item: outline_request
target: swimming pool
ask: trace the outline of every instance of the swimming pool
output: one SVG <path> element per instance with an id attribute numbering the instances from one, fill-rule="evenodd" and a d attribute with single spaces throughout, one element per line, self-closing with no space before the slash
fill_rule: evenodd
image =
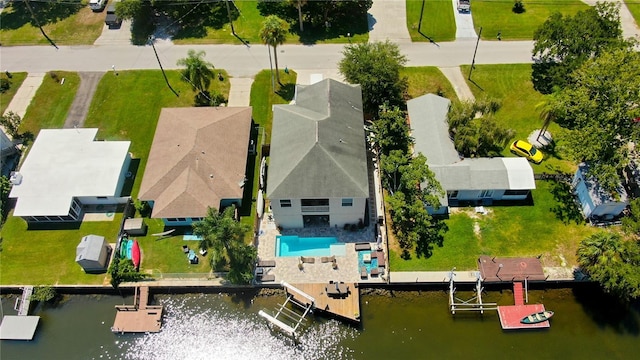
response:
<path id="1" fill-rule="evenodd" d="M 284 257 L 307 256 L 329 256 L 333 255 L 340 256 L 344 256 L 346 252 L 345 244 L 339 243 L 337 237 L 308 237 L 288 236 L 278 235 L 276 238 L 276 256 Z"/>

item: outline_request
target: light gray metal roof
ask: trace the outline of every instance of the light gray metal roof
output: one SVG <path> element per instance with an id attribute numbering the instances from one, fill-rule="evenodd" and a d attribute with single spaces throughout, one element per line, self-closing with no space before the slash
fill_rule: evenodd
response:
<path id="1" fill-rule="evenodd" d="M 360 86 L 351 86 L 331 79 L 327 79 L 315 84 L 306 86 L 298 85 L 294 104 L 273 106 L 274 113 L 267 187 L 267 195 L 271 198 L 357 197 L 369 197 L 365 138 L 363 125 L 362 98 Z"/>
<path id="2" fill-rule="evenodd" d="M 414 147 L 415 153 L 419 152 L 426 156 L 429 164 L 436 164 L 440 165 L 451 164 L 461 159 L 453 144 L 449 136 L 447 116 L 451 101 L 445 98 L 432 94 L 428 94 L 411 100 L 407 102 L 412 137 L 415 141 Z"/>
<path id="3" fill-rule="evenodd" d="M 98 261 L 103 250 L 106 244 L 104 237 L 96 235 L 88 235 L 83 237 L 77 247 L 76 252 L 76 261 L 85 260 L 94 261 Z"/>
<path id="4" fill-rule="evenodd" d="M 427 158 L 427 163 L 441 185 L 446 190 L 490 190 L 505 189 L 514 190 L 535 189 L 534 173 L 526 159 L 522 158 L 475 158 L 465 159 L 459 156 L 449 135 L 447 117 L 450 104 L 449 100 L 433 94 L 432 93 L 407 101 L 412 136 L 415 140 L 414 151 L 423 153 Z"/>

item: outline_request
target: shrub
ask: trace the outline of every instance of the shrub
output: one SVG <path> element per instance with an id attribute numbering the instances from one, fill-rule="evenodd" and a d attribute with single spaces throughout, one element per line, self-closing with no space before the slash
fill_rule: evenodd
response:
<path id="1" fill-rule="evenodd" d="M 524 13 L 526 10 L 523 2 L 521 1 L 523 0 L 515 0 L 512 10 L 514 13 L 519 14 Z"/>
<path id="2" fill-rule="evenodd" d="M 52 79 L 57 83 L 61 82 L 60 81 L 58 74 L 55 72 L 51 71 L 48 73 L 51 78 Z"/>
<path id="3" fill-rule="evenodd" d="M 11 81 L 8 79 L 3 77 L 1 78 L 0 79 L 0 93 L 4 93 L 8 90 L 9 90 L 11 86 Z"/>
<path id="4" fill-rule="evenodd" d="M 21 122 L 20 116 L 11 111 L 9 111 L 0 117 L 0 123 L 5 129 L 7 134 L 14 138 L 18 137 L 18 129 Z"/>

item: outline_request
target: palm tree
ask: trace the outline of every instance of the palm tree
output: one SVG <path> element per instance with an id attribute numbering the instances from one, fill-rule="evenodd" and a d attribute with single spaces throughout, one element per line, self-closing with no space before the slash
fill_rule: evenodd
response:
<path id="1" fill-rule="evenodd" d="M 540 113 L 539 117 L 543 122 L 542 128 L 540 130 L 536 139 L 538 142 L 541 135 L 542 136 L 547 130 L 550 125 L 557 117 L 557 113 L 553 103 L 553 99 L 548 99 L 548 100 L 541 102 L 536 105 L 536 109 L 540 109 Z"/>
<path id="2" fill-rule="evenodd" d="M 277 46 L 282 44 L 286 40 L 286 36 L 288 31 L 288 24 L 276 15 L 271 15 L 266 18 L 260 31 L 260 36 L 264 44 L 274 48 L 273 49 L 276 71 L 276 80 L 280 83 L 278 67 L 277 52 Z"/>
<path id="3" fill-rule="evenodd" d="M 214 68 L 213 64 L 207 62 L 204 58 L 206 54 L 204 51 L 196 51 L 192 49 L 188 51 L 188 57 L 177 60 L 177 65 L 186 66 L 186 68 L 182 70 L 181 74 L 183 80 L 189 83 L 197 93 L 196 98 L 200 95 L 205 94 L 208 89 L 214 74 L 213 70 Z"/>

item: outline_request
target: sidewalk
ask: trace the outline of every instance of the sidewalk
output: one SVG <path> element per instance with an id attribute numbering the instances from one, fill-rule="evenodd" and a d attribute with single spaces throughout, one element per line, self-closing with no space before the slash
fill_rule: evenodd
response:
<path id="1" fill-rule="evenodd" d="M 620 18 L 622 27 L 623 37 L 626 38 L 633 37 L 640 40 L 640 29 L 636 23 L 631 13 L 627 7 L 623 0 L 583 0 L 581 1 L 591 6 L 595 6 L 597 2 L 605 2 L 616 3 L 620 4 Z"/>
<path id="2" fill-rule="evenodd" d="M 6 110 L 5 113 L 11 111 L 23 118 L 37 90 L 44 80 L 45 73 L 29 73 L 24 81 L 16 93 Z"/>
<path id="3" fill-rule="evenodd" d="M 474 101 L 475 98 L 471 90 L 465 80 L 465 77 L 462 73 L 460 67 L 439 67 L 440 70 L 445 76 L 451 84 L 455 91 L 457 96 L 460 101 Z"/>

